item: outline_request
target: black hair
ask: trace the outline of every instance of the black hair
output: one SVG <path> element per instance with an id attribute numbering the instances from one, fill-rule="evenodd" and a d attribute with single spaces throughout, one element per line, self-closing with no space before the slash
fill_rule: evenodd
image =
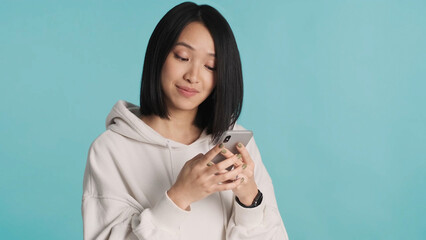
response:
<path id="1" fill-rule="evenodd" d="M 240 56 L 234 36 L 228 23 L 222 15 L 214 8 L 208 5 L 200 5 L 190 2 L 184 2 L 169 10 L 156 26 L 149 40 L 145 56 L 142 78 L 140 97 L 140 111 L 142 115 L 157 115 L 162 118 L 169 118 L 161 82 L 161 74 L 162 68 L 167 57 L 183 29 L 191 22 L 200 22 L 208 29 L 213 39 L 214 43 L 216 58 L 216 86 L 210 95 L 199 105 L 194 124 L 201 129 L 206 129 L 207 133 L 212 135 L 212 141 L 217 142 L 222 134 L 232 126 L 233 126 L 241 113 L 243 98 L 243 82 Z"/>

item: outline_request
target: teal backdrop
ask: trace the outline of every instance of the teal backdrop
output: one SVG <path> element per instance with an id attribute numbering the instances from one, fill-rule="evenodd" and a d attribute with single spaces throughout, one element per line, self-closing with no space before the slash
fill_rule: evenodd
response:
<path id="1" fill-rule="evenodd" d="M 245 94 L 243 112 L 239 122 L 252 130 L 274 183 L 279 208 L 291 239 L 426 239 L 426 105 L 426 1 L 345 0 L 339 1 L 314 0 L 310 1 L 281 0 L 277 1 L 219 0 L 215 1 L 195 1 L 213 5 L 227 18 L 235 34 L 241 54 L 245 84 Z M 0 161 L 0 239 L 82 239 L 81 199 L 83 174 L 88 150 L 92 141 L 105 130 L 105 119 L 116 100 L 123 99 L 138 104 L 141 72 L 147 42 L 156 24 L 166 12 L 181 1 L 5 1 L 0 4 Z"/>

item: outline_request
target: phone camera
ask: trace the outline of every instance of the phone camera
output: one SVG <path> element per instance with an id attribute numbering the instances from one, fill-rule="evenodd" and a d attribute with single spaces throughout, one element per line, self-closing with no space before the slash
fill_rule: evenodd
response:
<path id="1" fill-rule="evenodd" d="M 229 141 L 231 137 L 229 134 L 228 137 L 227 135 L 223 142 L 225 143 Z"/>

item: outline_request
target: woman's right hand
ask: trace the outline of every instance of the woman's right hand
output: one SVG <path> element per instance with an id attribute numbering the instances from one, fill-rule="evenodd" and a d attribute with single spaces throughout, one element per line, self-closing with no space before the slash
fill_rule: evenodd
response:
<path id="1" fill-rule="evenodd" d="M 241 155 L 234 155 L 214 165 L 211 161 L 215 156 L 223 151 L 226 153 L 227 150 L 221 145 L 217 145 L 204 155 L 205 154 L 199 154 L 190 160 L 186 162 L 179 174 L 175 183 L 168 191 L 167 193 L 170 199 L 179 207 L 186 210 L 190 210 L 190 204 L 206 197 L 215 192 L 235 189 L 241 182 L 237 176 L 243 169 L 241 165 Z M 230 171 L 225 169 L 233 164 L 239 167 L 237 167 Z"/>

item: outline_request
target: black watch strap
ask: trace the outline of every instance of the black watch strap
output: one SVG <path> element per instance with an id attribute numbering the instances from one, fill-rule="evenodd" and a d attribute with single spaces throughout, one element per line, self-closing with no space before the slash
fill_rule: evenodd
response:
<path id="1" fill-rule="evenodd" d="M 253 201 L 251 205 L 247 206 L 240 202 L 240 201 L 237 196 L 236 198 L 236 202 L 241 206 L 245 208 L 254 208 L 261 204 L 261 203 L 263 199 L 263 195 L 261 191 L 259 189 L 258 192 Z"/>

